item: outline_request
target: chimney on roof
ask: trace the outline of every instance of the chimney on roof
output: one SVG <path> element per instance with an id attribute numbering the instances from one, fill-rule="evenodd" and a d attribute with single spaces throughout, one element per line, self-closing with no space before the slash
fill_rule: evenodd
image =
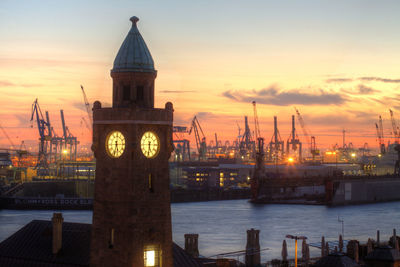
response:
<path id="1" fill-rule="evenodd" d="M 53 213 L 52 222 L 52 230 L 53 228 L 52 235 L 52 252 L 53 254 L 57 254 L 61 249 L 62 245 L 62 228 L 63 220 L 62 213 Z"/>
<path id="2" fill-rule="evenodd" d="M 185 251 L 190 255 L 195 258 L 198 258 L 199 256 L 198 243 L 198 234 L 186 234 L 184 235 L 185 239 Z"/>

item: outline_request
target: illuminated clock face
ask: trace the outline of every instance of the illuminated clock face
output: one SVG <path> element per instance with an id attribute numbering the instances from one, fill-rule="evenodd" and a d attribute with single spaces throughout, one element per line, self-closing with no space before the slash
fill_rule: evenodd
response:
<path id="1" fill-rule="evenodd" d="M 144 133 L 141 139 L 141 149 L 143 154 L 148 158 L 152 158 L 156 157 L 158 153 L 160 148 L 160 144 L 158 136 L 154 133 L 149 131 Z"/>
<path id="2" fill-rule="evenodd" d="M 123 153 L 125 149 L 125 138 L 123 134 L 121 132 L 117 131 L 113 131 L 107 136 L 106 143 L 106 150 L 110 157 L 116 158 L 120 157 Z"/>

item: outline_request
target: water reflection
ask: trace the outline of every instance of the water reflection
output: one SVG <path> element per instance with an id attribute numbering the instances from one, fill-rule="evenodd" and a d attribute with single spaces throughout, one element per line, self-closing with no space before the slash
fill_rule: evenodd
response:
<path id="1" fill-rule="evenodd" d="M 245 200 L 233 200 L 229 201 L 220 201 L 172 204 L 173 239 L 179 246 L 184 246 L 184 233 L 198 233 L 200 254 L 207 256 L 228 252 L 243 250 L 246 244 L 246 230 L 251 228 L 260 229 L 260 240 L 261 248 L 271 248 L 261 254 L 263 261 L 274 258 L 279 258 L 281 253 L 282 241 L 286 234 L 307 236 L 310 242 L 318 242 L 323 234 L 327 240 L 336 240 L 341 232 L 341 224 L 338 220 L 338 216 L 344 220 L 344 238 L 365 241 L 370 237 L 375 238 L 377 228 L 381 231 L 381 240 L 387 240 L 400 221 L 400 202 L 383 203 L 354 206 L 348 206 L 331 208 L 323 206 L 285 205 L 254 205 Z M 0 210 L 0 240 L 3 240 L 29 222 L 34 219 L 45 220 L 50 220 L 53 211 L 28 211 Z M 62 211 L 65 221 L 73 222 L 92 223 L 92 211 Z M 288 241 L 289 258 L 294 256 L 294 242 Z M 311 256 L 320 254 L 316 249 L 311 249 Z"/>

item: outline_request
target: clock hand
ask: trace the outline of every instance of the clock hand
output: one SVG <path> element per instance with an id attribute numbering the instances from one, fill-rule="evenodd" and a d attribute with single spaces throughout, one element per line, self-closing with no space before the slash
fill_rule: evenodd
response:
<path id="1" fill-rule="evenodd" d="M 150 150 L 151 148 L 151 141 L 149 141 L 148 144 L 149 148 L 148 149 L 148 154 L 152 153 L 151 152 Z"/>

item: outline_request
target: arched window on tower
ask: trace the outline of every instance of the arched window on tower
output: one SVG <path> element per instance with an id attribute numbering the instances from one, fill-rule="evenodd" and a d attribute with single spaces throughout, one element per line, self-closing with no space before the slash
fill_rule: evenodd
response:
<path id="1" fill-rule="evenodd" d="M 123 88 L 123 101 L 127 101 L 131 100 L 131 93 L 130 86 L 128 85 L 124 85 Z"/>
<path id="2" fill-rule="evenodd" d="M 137 93 L 136 100 L 139 101 L 143 101 L 144 99 L 144 86 L 140 85 L 135 89 L 137 89 Z"/>

